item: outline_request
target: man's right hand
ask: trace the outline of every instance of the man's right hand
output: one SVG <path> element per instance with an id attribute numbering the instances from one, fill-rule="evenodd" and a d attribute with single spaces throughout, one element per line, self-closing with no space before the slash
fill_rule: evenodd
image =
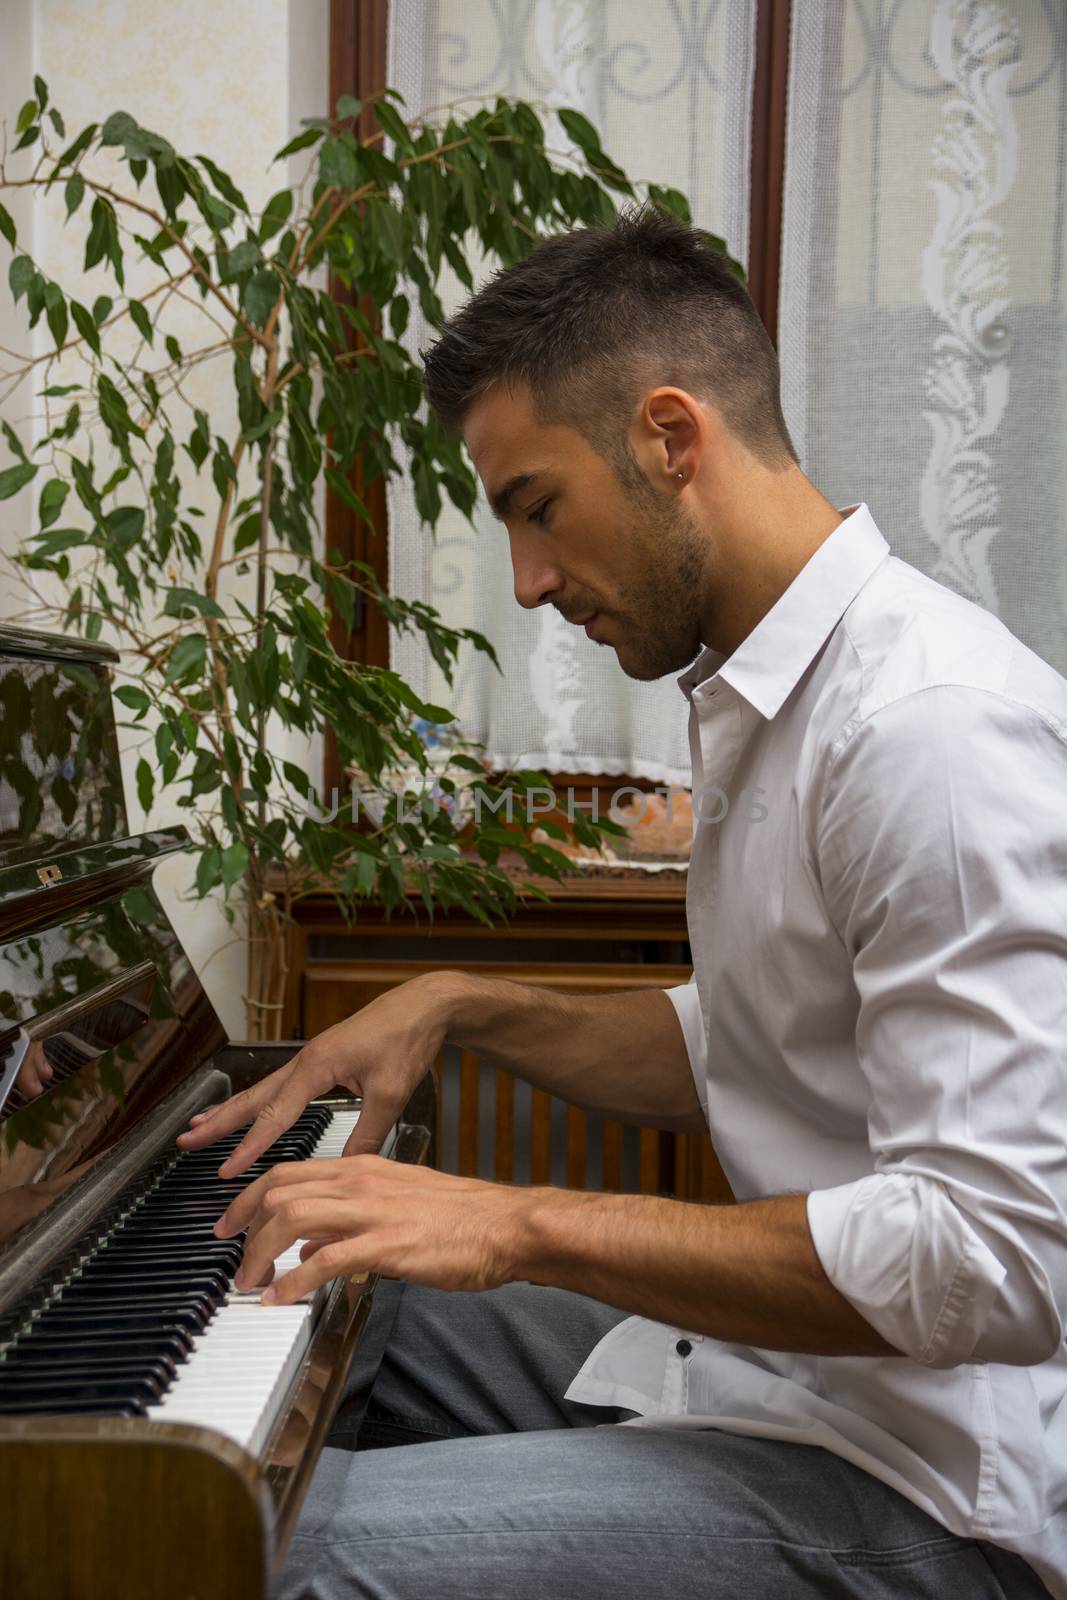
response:
<path id="1" fill-rule="evenodd" d="M 362 1098 L 362 1109 L 356 1126 L 345 1147 L 344 1155 L 376 1154 L 444 1043 L 448 1012 L 443 985 L 436 974 L 409 981 L 372 1001 L 363 1009 L 309 1041 L 289 1062 L 253 1086 L 193 1117 L 189 1128 L 176 1141 L 182 1150 L 199 1150 L 251 1122 L 247 1134 L 219 1169 L 223 1178 L 239 1177 L 290 1127 L 309 1102 L 341 1085 Z"/>

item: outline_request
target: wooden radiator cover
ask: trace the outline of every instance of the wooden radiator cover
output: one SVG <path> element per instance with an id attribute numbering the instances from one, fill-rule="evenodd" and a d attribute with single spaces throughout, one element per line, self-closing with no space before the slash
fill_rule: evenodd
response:
<path id="1" fill-rule="evenodd" d="M 542 883 L 549 900 L 524 902 L 506 929 L 487 929 L 462 912 L 439 913 L 433 923 L 369 904 L 350 925 L 328 895 L 308 895 L 293 904 L 294 929 L 282 1032 L 289 1038 L 309 1038 L 356 1011 L 382 993 L 419 974 L 447 967 L 573 993 L 604 993 L 685 983 L 691 972 L 685 920 L 685 875 L 620 878 L 592 877 Z M 582 1112 L 488 1067 L 472 1052 L 449 1048 L 439 1057 L 435 1161 L 441 1169 L 500 1181 L 673 1195 L 685 1199 L 721 1202 L 733 1199 L 709 1137 L 638 1129 Z"/>

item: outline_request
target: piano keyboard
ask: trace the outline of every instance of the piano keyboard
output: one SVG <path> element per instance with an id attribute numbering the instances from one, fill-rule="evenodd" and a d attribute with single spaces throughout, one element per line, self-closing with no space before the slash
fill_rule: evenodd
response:
<path id="1" fill-rule="evenodd" d="M 239 1190 L 280 1161 L 339 1158 L 359 1113 L 311 1105 L 274 1147 L 238 1180 L 219 1180 L 216 1169 L 243 1136 L 237 1133 L 200 1152 L 182 1153 L 118 1209 L 89 1251 L 67 1264 L 67 1273 L 13 1330 L 0 1332 L 0 1394 L 0 1415 L 49 1412 L 141 1415 L 156 1420 L 198 1424 L 222 1432 L 252 1452 L 260 1453 L 303 1359 L 329 1288 L 325 1287 L 295 1306 L 263 1306 L 259 1290 L 238 1294 L 231 1282 L 240 1260 L 242 1239 L 217 1240 L 211 1228 Z M 299 1263 L 300 1241 L 275 1261 L 275 1278 Z"/>
<path id="2" fill-rule="evenodd" d="M 242 1294 L 232 1289 L 199 1340 L 189 1361 L 160 1402 L 148 1408 L 147 1416 L 156 1420 L 199 1424 L 225 1433 L 256 1455 L 262 1450 L 274 1420 L 298 1371 L 328 1289 L 325 1285 L 315 1294 L 292 1306 L 262 1306 L 259 1289 Z M 307 1159 L 338 1159 L 358 1119 L 359 1112 L 336 1112 Z M 274 1260 L 274 1279 L 300 1264 L 300 1240 Z"/>

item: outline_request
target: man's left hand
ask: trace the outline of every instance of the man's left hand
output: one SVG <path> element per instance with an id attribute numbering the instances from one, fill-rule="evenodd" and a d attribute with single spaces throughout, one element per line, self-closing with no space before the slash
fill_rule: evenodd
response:
<path id="1" fill-rule="evenodd" d="M 280 1164 L 243 1190 L 214 1227 L 217 1237 L 228 1237 L 248 1228 L 242 1263 L 235 1281 L 241 1291 L 271 1281 L 274 1259 L 299 1239 L 308 1240 L 301 1265 L 283 1276 L 265 1297 L 272 1303 L 291 1303 L 338 1274 L 375 1273 L 448 1290 L 486 1290 L 513 1278 L 524 1210 L 530 1205 L 534 1191 L 456 1176 L 368 1154 L 334 1160 Z"/>

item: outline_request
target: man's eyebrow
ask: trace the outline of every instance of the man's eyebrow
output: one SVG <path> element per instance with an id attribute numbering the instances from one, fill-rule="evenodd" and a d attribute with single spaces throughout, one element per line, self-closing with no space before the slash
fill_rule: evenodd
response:
<path id="1" fill-rule="evenodd" d="M 535 482 L 540 475 L 537 471 L 513 475 L 497 490 L 489 495 L 489 502 L 494 515 L 502 520 L 508 513 L 513 495 Z"/>

